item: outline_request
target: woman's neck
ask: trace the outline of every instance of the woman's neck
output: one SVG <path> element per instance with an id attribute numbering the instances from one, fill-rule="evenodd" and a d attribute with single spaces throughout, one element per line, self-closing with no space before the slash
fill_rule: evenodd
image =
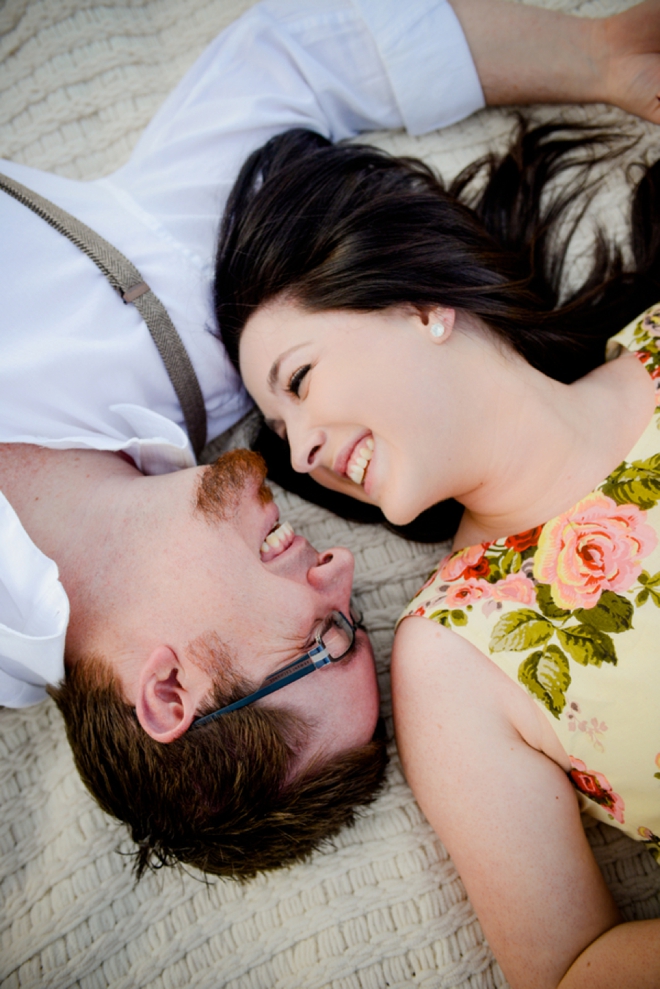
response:
<path id="1" fill-rule="evenodd" d="M 602 366 L 569 386 L 548 378 L 526 364 L 501 385 L 506 388 L 505 414 L 492 417 L 483 448 L 487 461 L 479 483 L 460 498 L 466 509 L 454 541 L 454 549 L 507 536 L 544 523 L 569 508 L 596 487 L 629 453 L 647 426 L 655 406 L 654 388 L 645 370 L 633 355 L 626 354 L 614 361 Z M 500 428 L 505 418 L 507 429 Z"/>

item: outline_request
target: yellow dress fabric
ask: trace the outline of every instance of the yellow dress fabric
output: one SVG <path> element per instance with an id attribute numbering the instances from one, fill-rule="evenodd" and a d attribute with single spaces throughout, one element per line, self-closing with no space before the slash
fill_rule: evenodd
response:
<path id="1" fill-rule="evenodd" d="M 610 340 L 608 352 L 624 347 L 635 353 L 657 385 L 657 411 L 627 458 L 599 486 L 568 511 L 533 529 L 507 538 L 462 549 L 445 557 L 400 617 L 423 616 L 440 623 L 469 640 L 533 696 L 542 707 L 571 760 L 571 778 L 583 810 L 646 843 L 660 861 L 660 493 L 660 308 L 657 304 Z"/>

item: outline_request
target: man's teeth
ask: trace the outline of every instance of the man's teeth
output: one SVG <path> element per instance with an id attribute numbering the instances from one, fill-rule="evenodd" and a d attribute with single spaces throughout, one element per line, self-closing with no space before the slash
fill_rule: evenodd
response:
<path id="1" fill-rule="evenodd" d="M 266 537 L 261 546 L 261 552 L 265 553 L 270 549 L 278 549 L 286 542 L 291 540 L 294 535 L 293 527 L 287 522 L 283 522 L 275 527 Z"/>
<path id="2" fill-rule="evenodd" d="M 361 485 L 363 481 L 367 467 L 373 455 L 375 445 L 372 437 L 368 437 L 352 457 L 347 469 L 347 476 L 355 483 Z"/>

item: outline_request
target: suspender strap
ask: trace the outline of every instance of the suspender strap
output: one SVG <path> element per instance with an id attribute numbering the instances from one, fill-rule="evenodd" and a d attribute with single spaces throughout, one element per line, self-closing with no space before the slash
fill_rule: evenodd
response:
<path id="1" fill-rule="evenodd" d="M 182 341 L 162 303 L 143 280 L 139 271 L 125 256 L 89 227 L 56 205 L 12 179 L 0 173 L 0 188 L 34 212 L 72 242 L 92 260 L 127 304 L 134 304 L 143 318 L 164 364 L 180 404 L 193 450 L 198 457 L 205 443 L 207 429 L 205 404 L 196 374 Z"/>

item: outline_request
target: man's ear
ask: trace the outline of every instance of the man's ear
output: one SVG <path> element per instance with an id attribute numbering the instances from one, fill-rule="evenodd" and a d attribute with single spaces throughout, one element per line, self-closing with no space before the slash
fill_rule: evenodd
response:
<path id="1" fill-rule="evenodd" d="M 209 685 L 203 676 L 186 676 L 176 652 L 170 647 L 161 645 L 155 648 L 149 656 L 140 673 L 136 702 L 136 715 L 142 727 L 154 740 L 164 743 L 172 742 L 188 729 L 202 700 L 208 693 Z"/>

